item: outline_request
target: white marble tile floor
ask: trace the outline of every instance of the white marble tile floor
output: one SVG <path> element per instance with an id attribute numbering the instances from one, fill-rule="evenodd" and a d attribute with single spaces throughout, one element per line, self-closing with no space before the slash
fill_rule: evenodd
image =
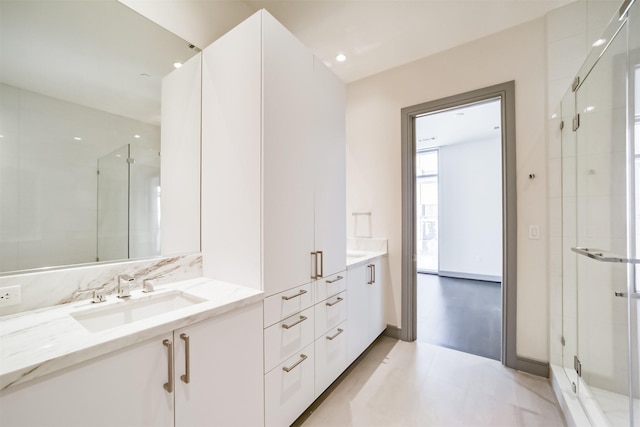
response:
<path id="1" fill-rule="evenodd" d="M 498 361 L 420 342 L 409 343 L 382 336 L 372 346 L 323 396 L 298 419 L 294 425 L 309 427 L 329 426 L 333 427 L 416 426 L 463 426 L 467 427 L 484 426 L 498 427 L 535 426 L 553 427 L 566 425 L 550 383 L 547 379 L 534 376 L 503 367 Z"/>

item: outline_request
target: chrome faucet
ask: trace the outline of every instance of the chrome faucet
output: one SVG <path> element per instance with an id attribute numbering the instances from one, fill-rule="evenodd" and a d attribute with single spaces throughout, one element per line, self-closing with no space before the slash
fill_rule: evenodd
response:
<path id="1" fill-rule="evenodd" d="M 117 289 L 118 297 L 121 298 L 126 298 L 130 296 L 131 285 L 134 283 L 135 279 L 133 276 L 127 275 L 119 275 L 117 279 L 118 283 Z"/>

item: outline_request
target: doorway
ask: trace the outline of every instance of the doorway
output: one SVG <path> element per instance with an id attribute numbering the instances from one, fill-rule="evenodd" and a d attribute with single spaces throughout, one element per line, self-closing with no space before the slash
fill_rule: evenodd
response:
<path id="1" fill-rule="evenodd" d="M 502 239 L 501 98 L 494 98 L 419 115 L 415 119 L 416 170 L 417 308 L 417 340 L 497 360 L 501 358 L 501 327 Z"/>
<path id="2" fill-rule="evenodd" d="M 441 180 L 442 168 L 423 174 L 419 173 L 419 153 L 435 151 L 442 157 L 440 150 L 437 146 L 438 135 L 421 135 L 418 141 L 418 124 L 421 117 L 426 117 L 438 112 L 459 113 L 462 106 L 483 105 L 495 99 L 499 104 L 500 124 L 498 129 L 492 129 L 500 134 L 498 173 L 501 177 L 501 186 L 499 190 L 500 232 L 497 243 L 500 253 L 499 275 L 502 280 L 500 295 L 502 306 L 500 348 L 500 359 L 504 365 L 515 368 L 517 363 L 515 343 L 516 311 L 516 202 L 515 179 L 515 108 L 514 81 L 402 109 L 402 182 L 403 186 L 402 251 L 402 327 L 399 333 L 401 339 L 411 341 L 417 339 L 417 294 L 419 243 L 430 242 L 424 245 L 428 253 L 437 241 L 437 254 L 438 264 L 435 271 L 441 274 L 451 266 L 445 263 L 443 256 L 445 252 L 440 235 L 444 226 L 443 219 L 451 217 L 450 212 L 445 215 L 436 215 L 438 220 L 433 223 L 433 213 L 428 206 L 434 203 L 424 204 L 425 224 L 434 223 L 422 229 L 422 221 L 418 221 L 423 209 L 417 201 L 433 201 L 433 189 L 419 193 L 423 184 L 428 187 Z M 458 269 L 462 278 L 484 280 L 496 274 L 480 271 L 465 278 L 465 269 Z M 442 210 L 443 189 L 438 187 L 438 209 Z M 485 261 L 476 255 L 464 262 Z M 456 125 L 448 124 L 445 130 L 455 129 Z M 433 262 L 430 267 L 420 269 L 433 272 Z M 455 255 L 448 260 L 460 261 Z M 420 175 L 426 175 L 422 181 L 417 180 Z M 442 163 L 442 158 L 438 158 L 438 164 Z M 431 254 L 431 260 L 437 257 Z"/>

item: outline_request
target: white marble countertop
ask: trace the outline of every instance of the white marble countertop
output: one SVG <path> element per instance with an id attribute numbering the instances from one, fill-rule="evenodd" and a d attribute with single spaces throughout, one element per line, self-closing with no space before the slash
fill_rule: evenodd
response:
<path id="1" fill-rule="evenodd" d="M 0 390 L 4 391 L 12 387 L 85 361 L 210 318 L 242 306 L 261 301 L 264 297 L 262 291 L 205 278 L 198 278 L 156 287 L 154 292 L 146 294 L 138 290 L 131 292 L 131 298 L 121 299 L 110 295 L 105 303 L 93 304 L 87 300 L 0 317 Z M 131 323 L 98 332 L 90 332 L 70 315 L 75 312 L 82 312 L 92 308 L 101 309 L 120 304 L 127 304 L 147 298 L 154 298 L 177 290 L 205 301 Z"/>
<path id="2" fill-rule="evenodd" d="M 386 251 L 354 250 L 347 250 L 347 269 L 355 267 L 369 262 L 378 257 L 384 256 L 388 255 Z"/>

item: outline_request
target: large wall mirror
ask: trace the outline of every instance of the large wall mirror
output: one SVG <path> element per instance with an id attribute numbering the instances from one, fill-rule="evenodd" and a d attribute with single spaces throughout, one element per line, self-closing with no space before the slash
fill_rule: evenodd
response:
<path id="1" fill-rule="evenodd" d="M 161 86 L 163 78 L 198 53 L 198 49 L 115 0 L 96 1 L 2 0 L 0 4 L 0 274 L 50 267 L 161 256 L 161 201 L 166 206 L 161 183 L 161 108 Z M 189 251 L 200 251 L 196 243 Z M 199 160 L 195 159 L 194 167 L 199 170 Z M 170 159 L 162 158 L 163 167 Z"/>

